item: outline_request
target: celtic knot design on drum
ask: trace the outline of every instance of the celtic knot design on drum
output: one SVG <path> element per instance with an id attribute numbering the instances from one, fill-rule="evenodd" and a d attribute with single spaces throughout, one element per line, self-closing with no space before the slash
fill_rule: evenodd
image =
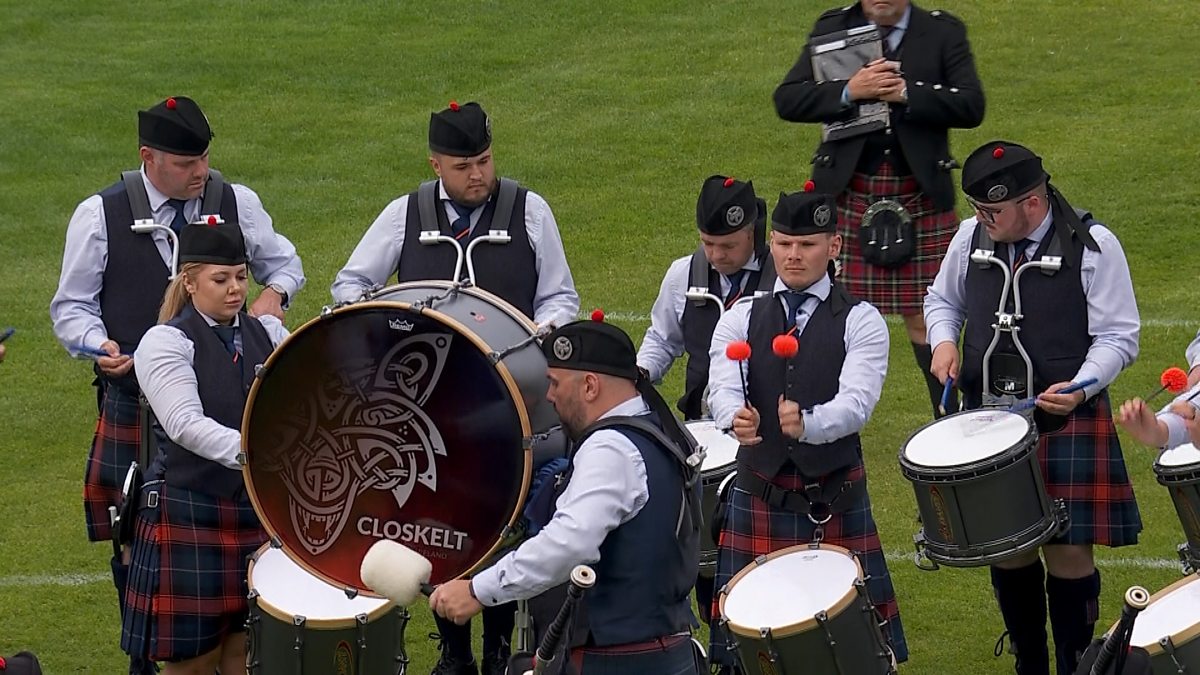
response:
<path id="1" fill-rule="evenodd" d="M 264 456 L 266 470 L 278 473 L 287 490 L 292 529 L 309 553 L 318 554 L 329 548 L 340 536 L 358 497 L 368 490 L 390 491 L 398 508 L 404 508 L 417 484 L 437 492 L 437 456 L 447 456 L 446 443 L 434 422 L 421 408 L 438 384 L 452 336 L 445 334 L 411 336 L 397 343 L 379 361 L 354 364 L 329 376 L 312 396 L 312 400 L 291 418 L 284 432 L 294 440 L 281 444 Z"/>

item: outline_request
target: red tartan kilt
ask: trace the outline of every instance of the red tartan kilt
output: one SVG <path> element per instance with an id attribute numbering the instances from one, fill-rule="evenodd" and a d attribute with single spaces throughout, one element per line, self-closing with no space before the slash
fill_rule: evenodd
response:
<path id="1" fill-rule="evenodd" d="M 86 464 L 83 491 L 84 512 L 88 538 L 92 541 L 111 540 L 112 536 L 108 506 L 117 506 L 125 477 L 131 463 L 137 459 L 140 443 L 140 411 L 137 397 L 116 385 L 105 386 L 100 415 Z"/>
<path id="2" fill-rule="evenodd" d="M 843 247 L 840 259 L 841 271 L 839 279 L 851 295 L 869 302 L 885 314 L 921 314 L 926 289 L 934 280 L 946 251 L 960 223 L 954 211 L 939 212 L 912 175 L 897 175 L 889 163 L 884 162 L 874 176 L 855 172 L 846 190 L 838 195 L 839 231 L 843 238 Z M 867 263 L 863 258 L 859 233 L 862 216 L 870 205 L 883 198 L 894 198 L 912 215 L 916 241 L 915 253 L 909 261 L 895 268 L 884 268 Z"/>

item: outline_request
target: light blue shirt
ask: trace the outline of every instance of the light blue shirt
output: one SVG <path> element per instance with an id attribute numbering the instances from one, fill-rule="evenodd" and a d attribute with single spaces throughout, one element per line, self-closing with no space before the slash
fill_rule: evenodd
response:
<path id="1" fill-rule="evenodd" d="M 879 399 L 888 368 L 889 338 L 886 323 L 876 308 L 868 303 L 860 302 L 849 310 L 844 331 L 845 358 L 839 378 L 838 392 L 832 399 L 801 412 L 805 429 L 800 441 L 812 444 L 828 443 L 863 430 Z M 709 408 L 718 428 L 729 428 L 735 414 L 744 404 L 739 363 L 726 358 L 725 349 L 730 342 L 748 339 L 749 318 L 753 302 L 741 301 L 723 315 L 715 329 L 710 349 Z M 800 345 L 804 350 L 804 330 L 813 311 L 828 298 L 831 288 L 830 278 L 826 275 L 803 291 L 814 294 L 799 307 L 796 324 Z M 786 312 L 787 305 L 781 294 L 789 289 L 782 279 L 777 279 L 773 291 Z"/>
<path id="2" fill-rule="evenodd" d="M 1177 403 L 1186 403 L 1200 411 L 1200 396 L 1196 396 L 1200 390 L 1200 383 L 1177 396 L 1157 413 L 1156 418 L 1167 426 L 1168 438 L 1162 449 L 1169 449 L 1191 442 L 1184 418 L 1176 413 L 1170 410 L 1171 406 Z"/>

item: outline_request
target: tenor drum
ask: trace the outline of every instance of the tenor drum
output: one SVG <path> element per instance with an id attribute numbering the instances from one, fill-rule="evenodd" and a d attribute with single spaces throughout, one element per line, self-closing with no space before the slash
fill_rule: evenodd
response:
<path id="1" fill-rule="evenodd" d="M 512 542 L 530 480 L 534 437 L 557 425 L 557 417 L 546 399 L 546 361 L 535 339 L 535 325 L 511 305 L 479 288 L 465 288 L 444 280 L 402 284 L 384 289 L 362 302 L 326 311 L 291 334 L 268 359 L 250 390 L 243 426 L 244 474 L 250 495 L 265 528 L 296 563 L 332 584 L 369 593 L 358 574 L 362 558 L 376 539 L 392 538 L 431 559 L 433 584 L 471 573 Z"/>
<path id="2" fill-rule="evenodd" d="M 1200 576 L 1193 575 L 1179 581 L 1151 596 L 1149 605 L 1137 615 L 1129 645 L 1144 648 L 1150 656 L 1152 671 L 1156 675 L 1171 675 L 1200 672 L 1200 612 Z"/>
<path id="3" fill-rule="evenodd" d="M 392 674 L 402 672 L 407 660 L 404 648 L 404 631 L 409 617 L 405 610 L 383 599 L 352 595 L 307 573 L 269 543 L 256 553 L 249 565 L 248 579 L 250 615 L 247 623 L 248 639 L 247 668 L 250 675 L 342 675 L 375 673 Z"/>
<path id="4" fill-rule="evenodd" d="M 1186 542 L 1180 546 L 1179 551 L 1186 573 L 1200 570 L 1200 451 L 1193 444 L 1185 444 L 1171 449 L 1161 454 L 1155 462 L 1153 467 L 1159 483 L 1167 487 L 1186 536 Z"/>
<path id="5" fill-rule="evenodd" d="M 699 420 L 684 423 L 688 430 L 705 451 L 701 474 L 702 492 L 702 514 L 705 522 L 701 528 L 700 565 L 700 573 L 711 578 L 715 573 L 717 557 L 717 544 L 712 533 L 712 520 L 722 500 L 720 488 L 724 482 L 728 487 L 728 479 L 736 473 L 736 457 L 739 446 L 738 442 L 730 434 L 722 432 L 711 420 Z"/>
<path id="6" fill-rule="evenodd" d="M 894 659 L 881 631 L 880 620 L 869 599 L 861 566 L 847 549 L 824 544 L 809 544 L 789 547 L 755 560 L 735 575 L 719 594 L 721 620 L 733 637 L 743 669 L 748 675 L 809 675 L 842 674 L 869 675 L 895 672 Z"/>
<path id="7" fill-rule="evenodd" d="M 939 564 L 951 566 L 986 566 L 1034 549 L 1058 534 L 1068 521 L 1063 502 L 1049 499 L 1037 456 L 1037 430 L 1026 417 L 997 408 L 959 412 L 921 427 L 904 445 L 899 457 L 903 475 L 912 482 L 923 527 L 916 537 L 918 553 Z"/>

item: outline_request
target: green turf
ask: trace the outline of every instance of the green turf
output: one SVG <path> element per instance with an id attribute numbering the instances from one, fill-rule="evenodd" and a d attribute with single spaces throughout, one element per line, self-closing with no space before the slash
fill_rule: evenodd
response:
<path id="1" fill-rule="evenodd" d="M 0 0 L 0 324 L 19 327 L 0 375 L 0 655 L 28 647 L 41 654 L 49 672 L 120 673 L 115 595 L 106 581 L 107 547 L 84 541 L 79 494 L 83 462 L 95 419 L 88 365 L 68 360 L 52 338 L 46 310 L 56 284 L 65 227 L 76 203 L 136 162 L 136 108 L 185 92 L 201 102 L 217 133 L 211 160 L 227 177 L 252 185 L 303 257 L 310 284 L 298 297 L 288 323 L 296 327 L 328 301 L 328 284 L 382 206 L 429 176 L 424 143 L 428 113 L 452 98 L 480 100 L 494 117 L 498 168 L 546 196 L 556 212 L 585 310 L 597 306 L 628 316 L 647 314 L 667 263 L 694 247 L 693 203 L 702 179 L 716 172 L 751 178 L 767 201 L 803 183 L 818 130 L 779 122 L 770 104 L 773 88 L 791 65 L 822 2 L 501 3 L 219 2 L 35 3 Z M 1142 332 L 1142 357 L 1112 388 L 1117 400 L 1149 391 L 1162 367 L 1179 362 L 1190 336 L 1196 263 L 1189 258 L 1192 222 L 1199 214 L 1192 138 L 1200 120 L 1192 30 L 1200 14 L 1191 1 L 1070 3 L 1027 0 L 962 0 L 943 5 L 967 20 L 989 102 L 983 127 L 952 134 L 957 157 L 997 136 L 1027 143 L 1042 154 L 1057 186 L 1077 205 L 1089 207 L 1123 238 L 1145 318 L 1157 320 Z M 982 570 L 921 573 L 905 562 L 891 563 L 912 653 L 908 674 L 1004 672 L 1009 662 L 990 656 L 1000 623 Z M 912 491 L 896 469 L 897 448 L 928 418 L 924 394 L 899 325 L 893 323 L 892 367 L 881 402 L 865 435 L 875 511 L 886 549 L 905 550 L 915 527 Z M 1153 481 L 1150 450 L 1130 444 L 1126 451 L 1147 526 L 1140 545 L 1099 556 L 1169 558 L 1182 535 L 1165 491 Z M 1176 570 L 1105 566 L 1103 624 L 1115 619 L 1120 593 L 1132 583 L 1158 589 L 1177 578 Z M 419 607 L 408 635 L 417 673 L 433 663 L 427 612 Z M 680 368 L 664 384 L 669 396 L 680 391 Z M 620 321 L 639 339 L 645 321 Z"/>

